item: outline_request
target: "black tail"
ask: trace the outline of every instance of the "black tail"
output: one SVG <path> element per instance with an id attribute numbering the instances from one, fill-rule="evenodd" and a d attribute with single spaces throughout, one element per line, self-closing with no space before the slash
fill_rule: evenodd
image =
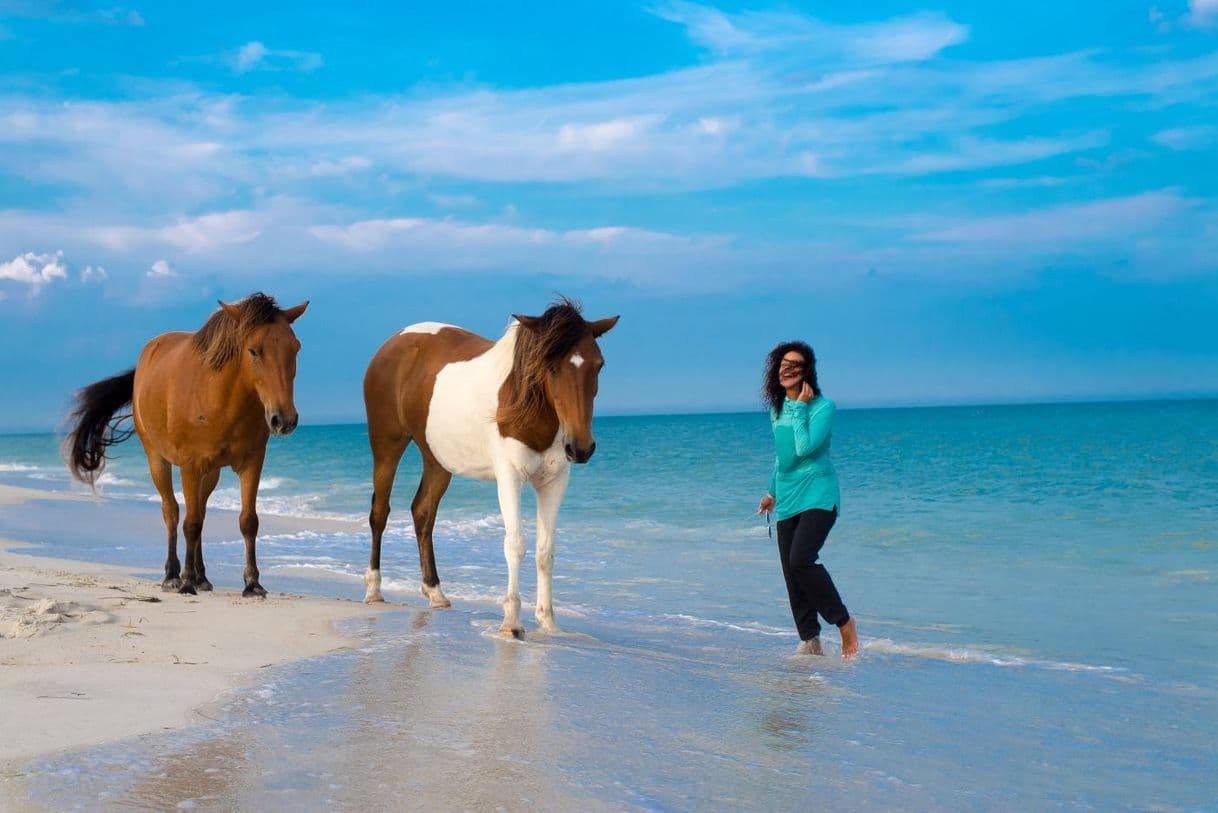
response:
<path id="1" fill-rule="evenodd" d="M 92 485 L 105 466 L 107 448 L 129 438 L 134 429 L 118 430 L 118 425 L 130 414 L 114 415 L 132 402 L 135 369 L 131 369 L 116 376 L 96 382 L 79 390 L 75 397 L 75 408 L 68 419 L 72 426 L 64 445 L 70 471 L 81 482 Z"/>

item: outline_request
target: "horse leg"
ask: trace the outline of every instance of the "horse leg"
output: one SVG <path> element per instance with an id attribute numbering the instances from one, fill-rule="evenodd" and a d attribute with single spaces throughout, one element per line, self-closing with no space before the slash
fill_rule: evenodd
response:
<path id="1" fill-rule="evenodd" d="M 165 591 L 177 591 L 181 585 L 180 574 L 181 568 L 177 553 L 177 528 L 180 517 L 180 509 L 173 489 L 171 464 L 158 454 L 146 449 L 150 474 L 162 502 L 162 514 L 167 533 L 167 557 L 164 568 L 165 577 L 161 587 Z"/>
<path id="2" fill-rule="evenodd" d="M 198 591 L 212 592 L 213 586 L 205 575 L 205 569 L 202 552 L 202 544 L 201 540 L 195 551 L 196 558 L 193 568 L 195 575 L 195 585 Z M 204 476 L 201 486 L 200 521 L 205 517 L 207 503 L 218 483 L 221 471 L 217 469 Z"/>
<path id="3" fill-rule="evenodd" d="M 186 507 L 185 519 L 183 525 L 183 534 L 185 538 L 185 553 L 180 586 L 178 592 L 193 595 L 197 593 L 195 585 L 196 576 L 195 567 L 200 558 L 198 550 L 201 545 L 201 535 L 204 513 L 202 499 L 204 474 L 190 467 L 181 467 L 182 485 Z"/>
<path id="4" fill-rule="evenodd" d="M 259 572 L 256 561 L 256 538 L 259 526 L 259 520 L 256 510 L 256 500 L 265 454 L 265 446 L 248 460 L 237 473 L 240 479 L 241 491 L 241 509 L 239 525 L 245 544 L 245 562 L 243 575 L 244 587 L 242 595 L 246 597 L 266 597 L 266 591 L 259 583 Z"/>
<path id="5" fill-rule="evenodd" d="M 514 471 L 498 471 L 497 476 L 497 488 L 501 512 L 505 527 L 504 552 L 508 567 L 508 590 L 503 602 L 504 618 L 500 631 L 518 638 L 523 636 L 524 631 L 519 618 L 520 603 L 519 590 L 519 570 L 524 557 L 525 545 L 521 530 L 520 501 L 522 484 Z"/>
<path id="6" fill-rule="evenodd" d="M 536 546 L 537 602 L 535 610 L 535 617 L 540 627 L 549 632 L 558 632 L 552 605 L 552 574 L 554 555 L 554 535 L 558 513 L 569 479 L 569 467 L 565 466 L 553 479 L 535 488 L 537 495 L 537 539 Z"/>
<path id="7" fill-rule="evenodd" d="M 371 546 L 369 566 L 364 578 L 366 588 L 365 603 L 376 603 L 384 601 L 381 591 L 380 555 L 382 539 L 390 512 L 390 499 L 400 459 L 410 441 L 409 437 L 402 439 L 380 438 L 369 424 L 370 440 L 374 459 L 373 490 L 369 520 L 371 532 Z"/>
<path id="8" fill-rule="evenodd" d="M 419 487 L 412 504 L 412 513 L 419 552 L 422 578 L 422 593 L 429 598 L 431 608 L 449 608 L 452 604 L 443 594 L 435 564 L 432 536 L 438 505 L 451 481 L 453 475 L 429 455 L 423 455 L 423 472 Z"/>

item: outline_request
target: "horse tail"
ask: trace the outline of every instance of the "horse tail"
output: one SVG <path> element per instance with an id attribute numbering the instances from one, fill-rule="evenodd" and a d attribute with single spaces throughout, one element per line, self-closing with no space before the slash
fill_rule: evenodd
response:
<path id="1" fill-rule="evenodd" d="M 118 425 L 130 414 L 114 415 L 132 402 L 135 370 L 131 369 L 118 375 L 98 381 L 79 390 L 74 397 L 75 407 L 69 418 L 72 429 L 63 443 L 70 471 L 76 479 L 92 486 L 105 465 L 107 448 L 129 438 L 134 429 L 118 430 Z"/>

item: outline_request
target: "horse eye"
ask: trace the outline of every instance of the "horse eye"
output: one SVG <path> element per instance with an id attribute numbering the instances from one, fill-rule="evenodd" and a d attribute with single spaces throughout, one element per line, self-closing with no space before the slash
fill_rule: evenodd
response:
<path id="1" fill-rule="evenodd" d="M 249 350 L 249 354 L 255 359 L 260 357 L 261 353 L 259 349 L 251 347 Z"/>

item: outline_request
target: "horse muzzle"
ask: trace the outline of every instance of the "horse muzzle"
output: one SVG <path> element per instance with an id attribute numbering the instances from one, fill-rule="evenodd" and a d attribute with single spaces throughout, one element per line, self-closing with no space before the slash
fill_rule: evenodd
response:
<path id="1" fill-rule="evenodd" d="M 298 424 L 299 418 L 298 413 L 294 410 L 289 413 L 288 412 L 276 410 L 267 412 L 266 420 L 272 434 L 282 436 L 290 435 L 294 431 Z"/>
<path id="2" fill-rule="evenodd" d="M 587 448 L 577 447 L 572 444 L 567 443 L 564 448 L 567 460 L 576 463 L 582 464 L 587 462 L 592 456 L 596 448 L 595 442 L 592 442 Z"/>

